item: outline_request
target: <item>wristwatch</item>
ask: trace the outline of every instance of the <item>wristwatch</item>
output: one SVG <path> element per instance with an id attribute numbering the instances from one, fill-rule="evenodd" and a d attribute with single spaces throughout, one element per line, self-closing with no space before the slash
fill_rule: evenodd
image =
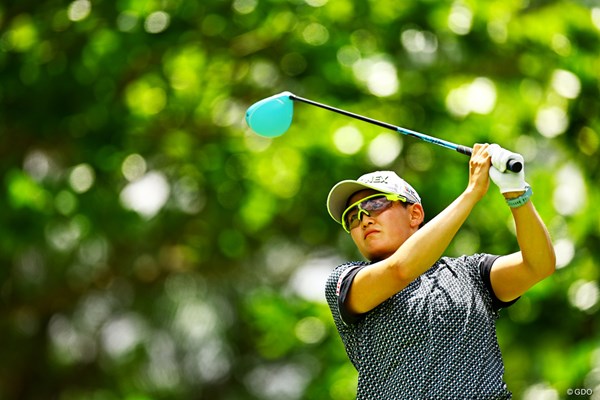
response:
<path id="1" fill-rule="evenodd" d="M 516 208 L 521 206 L 525 204 L 530 198 L 532 196 L 533 192 L 530 186 L 526 186 L 526 192 L 521 195 L 515 198 L 509 199 L 506 200 L 507 204 L 512 208 Z"/>

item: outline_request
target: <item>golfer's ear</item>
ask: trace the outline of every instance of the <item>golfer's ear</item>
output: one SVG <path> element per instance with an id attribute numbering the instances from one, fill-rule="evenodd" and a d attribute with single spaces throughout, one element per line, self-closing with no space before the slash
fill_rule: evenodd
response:
<path id="1" fill-rule="evenodd" d="M 424 210 L 421 204 L 417 203 L 415 203 L 410 206 L 409 211 L 410 209 L 410 221 L 411 227 L 417 227 L 421 225 L 424 220 Z"/>

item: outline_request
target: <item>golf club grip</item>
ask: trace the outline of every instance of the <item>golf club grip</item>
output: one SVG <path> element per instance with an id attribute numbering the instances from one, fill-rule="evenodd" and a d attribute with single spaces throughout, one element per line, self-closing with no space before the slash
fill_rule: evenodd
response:
<path id="1" fill-rule="evenodd" d="M 507 162 L 506 166 L 507 170 L 517 173 L 521 171 L 523 167 L 522 163 L 519 161 L 511 159 L 510 158 Z M 472 153 L 472 148 L 466 146 L 458 145 L 456 149 L 457 152 L 470 156 Z"/>

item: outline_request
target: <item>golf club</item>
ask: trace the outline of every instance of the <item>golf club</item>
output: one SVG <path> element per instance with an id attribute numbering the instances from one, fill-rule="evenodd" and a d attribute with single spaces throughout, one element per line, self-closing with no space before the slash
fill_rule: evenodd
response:
<path id="1" fill-rule="evenodd" d="M 463 154 L 470 156 L 472 152 L 472 148 L 450 142 L 418 132 L 390 124 L 307 99 L 297 96 L 290 92 L 286 91 L 276 95 L 266 98 L 255 103 L 248 108 L 245 118 L 248 125 L 253 131 L 259 135 L 266 137 L 276 137 L 285 133 L 289 128 L 291 124 L 293 116 L 293 101 L 297 101 L 312 105 L 372 124 L 409 136 L 456 151 Z M 513 172 L 520 172 L 522 168 L 522 163 L 515 160 L 509 160 L 506 165 L 507 169 Z"/>

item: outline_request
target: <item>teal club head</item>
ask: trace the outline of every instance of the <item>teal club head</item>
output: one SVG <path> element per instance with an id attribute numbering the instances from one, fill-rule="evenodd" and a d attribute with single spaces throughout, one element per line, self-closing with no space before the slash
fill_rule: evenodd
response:
<path id="1" fill-rule="evenodd" d="M 271 138 L 279 136 L 285 133 L 289 128 L 291 124 L 293 115 L 293 106 L 292 93 L 286 91 L 264 99 L 257 102 L 250 106 L 246 112 L 245 119 L 249 127 L 258 135 Z"/>

